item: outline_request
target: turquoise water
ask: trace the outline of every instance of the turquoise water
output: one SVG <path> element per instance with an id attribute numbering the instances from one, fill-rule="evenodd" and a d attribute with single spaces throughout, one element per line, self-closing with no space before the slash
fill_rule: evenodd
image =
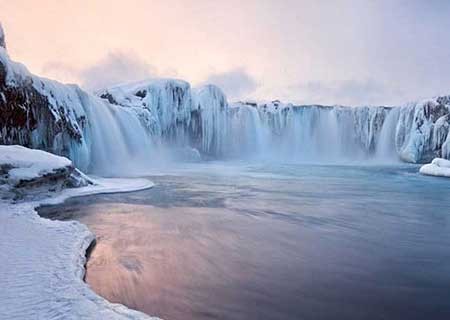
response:
<path id="1" fill-rule="evenodd" d="M 420 176 L 416 166 L 326 166 L 212 163 L 192 166 L 150 177 L 157 185 L 151 190 L 124 194 L 102 195 L 72 199 L 61 206 L 41 208 L 40 215 L 60 219 L 76 219 L 86 224 L 98 236 L 98 242 L 88 262 L 86 281 L 95 291 L 108 299 L 165 319 L 450 319 L 450 179 Z"/>

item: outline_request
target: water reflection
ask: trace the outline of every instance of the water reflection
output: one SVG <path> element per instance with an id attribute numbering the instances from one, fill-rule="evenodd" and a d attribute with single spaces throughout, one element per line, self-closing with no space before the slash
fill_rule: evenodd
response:
<path id="1" fill-rule="evenodd" d="M 450 315 L 450 186 L 449 181 L 418 176 L 407 168 L 301 167 L 261 167 L 237 174 L 213 175 L 206 170 L 201 173 L 153 177 L 158 185 L 152 190 L 128 194 L 105 195 L 72 200 L 62 206 L 42 208 L 41 215 L 67 219 L 75 218 L 88 225 L 98 238 L 97 245 L 88 262 L 86 280 L 95 291 L 109 300 L 168 319 L 448 319 Z"/>

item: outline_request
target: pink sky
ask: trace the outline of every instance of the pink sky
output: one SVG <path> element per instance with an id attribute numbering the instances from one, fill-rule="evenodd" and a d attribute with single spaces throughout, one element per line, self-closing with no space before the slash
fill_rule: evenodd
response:
<path id="1" fill-rule="evenodd" d="M 105 1 L 31 0 L 0 0 L 0 20 L 5 28 L 8 50 L 13 59 L 25 63 L 32 72 L 65 82 L 75 82 L 90 90 L 121 81 L 136 80 L 147 77 L 177 77 L 191 82 L 194 86 L 206 82 L 213 82 L 222 86 L 230 98 L 281 99 L 297 102 L 357 104 L 395 103 L 435 94 L 450 93 L 450 46 L 446 45 L 450 29 L 448 4 L 444 1 L 341 1 L 271 0 L 223 1 L 181 0 L 162 1 L 152 0 Z"/>

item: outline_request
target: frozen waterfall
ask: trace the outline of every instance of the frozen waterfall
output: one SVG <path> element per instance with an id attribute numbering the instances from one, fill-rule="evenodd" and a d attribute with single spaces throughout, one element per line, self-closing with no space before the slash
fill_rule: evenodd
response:
<path id="1" fill-rule="evenodd" d="M 170 79 L 154 79 L 107 88 L 94 95 L 86 93 L 76 85 L 67 85 L 33 75 L 22 65 L 11 61 L 5 49 L 0 46 L 0 144 L 18 144 L 69 157 L 82 170 L 103 175 L 123 175 L 141 172 L 158 164 L 181 160 L 216 159 L 237 159 L 315 163 L 336 163 L 360 161 L 373 161 L 388 162 L 400 160 L 417 163 L 429 161 L 436 157 L 450 158 L 450 97 L 444 96 L 396 107 L 353 107 L 309 105 L 296 105 L 274 101 L 265 103 L 243 102 L 229 104 L 223 92 L 217 87 L 210 85 L 194 89 L 186 81 Z"/>

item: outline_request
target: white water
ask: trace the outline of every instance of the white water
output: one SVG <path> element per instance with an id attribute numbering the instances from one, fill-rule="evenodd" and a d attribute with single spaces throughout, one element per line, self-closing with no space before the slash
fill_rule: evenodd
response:
<path id="1" fill-rule="evenodd" d="M 376 159 L 382 161 L 386 161 L 388 162 L 399 158 L 396 152 L 395 139 L 396 129 L 399 117 L 399 109 L 392 109 L 388 114 L 383 124 L 378 140 L 376 151 Z"/>
<path id="2" fill-rule="evenodd" d="M 88 170 L 97 174 L 107 176 L 116 175 L 120 173 L 130 173 L 144 168 L 146 164 L 150 164 L 152 158 L 152 154 L 155 154 L 156 149 L 151 137 L 145 130 L 141 124 L 135 113 L 128 109 L 115 106 L 99 101 L 92 101 L 86 105 L 86 113 L 91 121 L 88 141 L 90 142 L 91 154 L 90 166 Z"/>
<path id="3" fill-rule="evenodd" d="M 384 162 L 395 161 L 396 157 L 395 142 L 395 130 L 398 119 L 398 112 L 383 113 L 383 125 L 378 127 L 374 124 L 376 113 L 372 110 L 361 111 L 356 109 L 320 107 L 315 106 L 282 108 L 269 111 L 249 105 L 241 105 L 228 108 L 225 99 L 220 97 L 215 91 L 210 89 L 205 91 L 199 91 L 194 103 L 200 115 L 200 122 L 176 122 L 168 135 L 146 129 L 145 124 L 133 108 L 111 105 L 96 99 L 85 104 L 86 113 L 91 123 L 89 131 L 86 136 L 91 155 L 89 171 L 101 175 L 112 175 L 144 172 L 152 166 L 165 161 L 173 161 L 173 154 L 180 154 L 180 149 L 196 147 L 202 154 L 220 158 L 249 159 L 282 162 L 315 163 L 335 163 L 364 161 L 376 159 Z M 167 118 L 168 110 L 162 112 Z M 212 91 L 213 99 L 209 96 Z"/>
<path id="4" fill-rule="evenodd" d="M 375 158 L 375 149 L 379 136 L 383 133 L 382 143 L 386 143 L 382 150 L 391 156 L 390 160 L 395 160 L 395 146 L 393 142 L 395 137 L 395 124 L 390 119 L 386 129 L 376 128 L 375 120 L 376 112 L 371 109 L 362 112 L 356 109 L 344 108 L 329 108 L 313 106 L 284 108 L 269 112 L 263 109 L 245 105 L 241 105 L 233 110 L 230 120 L 230 128 L 226 133 L 226 154 L 236 158 L 256 158 L 277 161 L 326 163 L 336 163 L 352 161 L 361 161 Z M 383 111 L 383 118 L 387 111 Z M 396 117 L 390 117 L 395 121 Z"/>
<path id="5" fill-rule="evenodd" d="M 226 98 L 219 88 L 210 85 L 193 91 L 188 83 L 180 80 L 159 79 L 118 86 L 104 90 L 98 95 L 110 102 L 88 94 L 74 85 L 66 85 L 30 74 L 23 65 L 11 61 L 4 48 L 0 48 L 0 64 L 5 68 L 7 86 L 25 86 L 31 84 L 48 102 L 48 108 L 51 115 L 38 120 L 38 126 L 30 132 L 29 147 L 47 150 L 53 153 L 70 157 L 79 168 L 97 174 L 126 174 L 129 168 L 138 172 L 155 164 L 185 157 L 194 158 L 200 154 L 205 158 L 226 159 L 224 158 L 267 160 L 286 162 L 336 163 L 362 161 L 376 161 L 389 162 L 400 158 L 404 161 L 417 163 L 431 160 L 436 157 L 450 158 L 450 97 L 443 96 L 405 105 L 391 110 L 383 107 L 361 107 L 357 108 L 309 106 L 295 106 L 277 101 L 266 103 L 237 103 L 229 107 Z M 14 143 L 22 143 L 14 134 Z"/>

